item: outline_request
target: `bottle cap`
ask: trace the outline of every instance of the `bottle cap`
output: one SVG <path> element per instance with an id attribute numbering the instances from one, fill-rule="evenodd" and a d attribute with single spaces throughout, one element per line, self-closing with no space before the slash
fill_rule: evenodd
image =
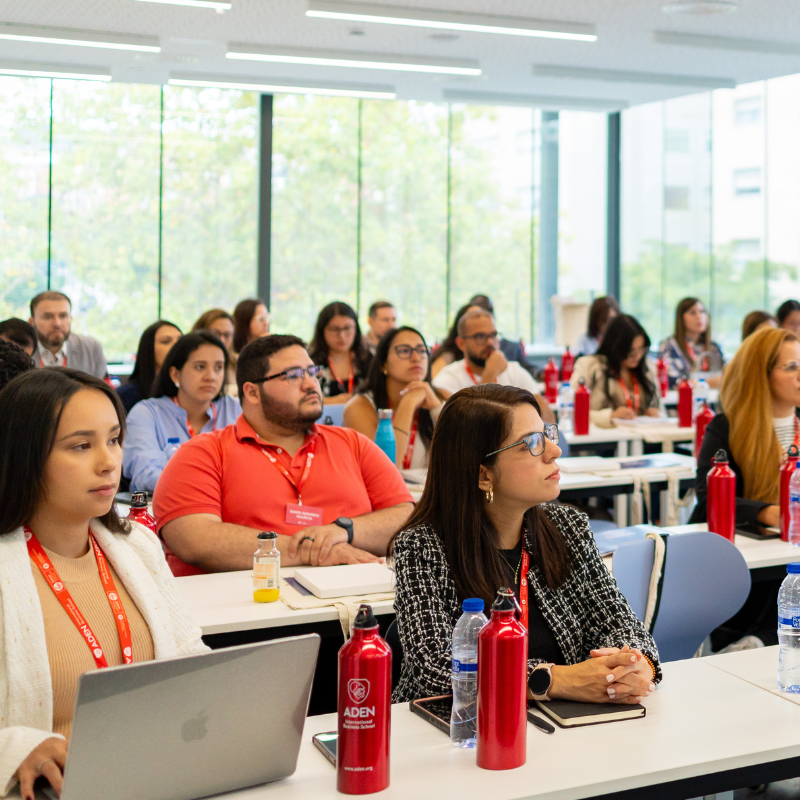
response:
<path id="1" fill-rule="evenodd" d="M 793 563 L 789 563 L 787 566 L 787 574 L 800 574 L 800 563 L 797 562 Z"/>
<path id="2" fill-rule="evenodd" d="M 131 500 L 131 508 L 146 508 L 148 504 L 147 503 L 147 496 L 146 492 L 133 492 Z"/>
<path id="3" fill-rule="evenodd" d="M 492 611 L 512 611 L 517 610 L 518 607 L 515 595 L 514 594 L 513 589 L 506 587 L 501 587 L 497 592 L 496 598 L 492 606 Z"/>
<path id="4" fill-rule="evenodd" d="M 585 385 L 586 382 L 584 378 L 579 378 L 578 382 L 580 386 L 585 386 Z"/>
<path id="5" fill-rule="evenodd" d="M 391 409 L 379 409 L 378 412 L 378 418 L 382 420 L 385 419 L 392 419 L 392 413 Z"/>
<path id="6" fill-rule="evenodd" d="M 800 451 L 796 445 L 792 444 L 788 449 L 787 454 L 790 457 L 796 457 L 800 456 Z"/>
<path id="7" fill-rule="evenodd" d="M 358 611 L 353 625 L 354 629 L 363 629 L 378 628 L 378 623 L 373 613 L 371 605 L 367 604 L 361 604 Z"/>
<path id="8" fill-rule="evenodd" d="M 175 437 L 176 438 L 168 438 L 168 444 L 177 444 L 180 442 L 179 438 Z"/>
<path id="9" fill-rule="evenodd" d="M 270 531 L 261 531 L 257 536 L 258 540 L 272 540 L 277 539 L 277 533 Z"/>
<path id="10" fill-rule="evenodd" d="M 484 601 L 479 598 L 468 598 L 463 601 L 462 608 L 463 612 L 482 612 L 484 609 Z"/>
<path id="11" fill-rule="evenodd" d="M 714 463 L 728 463 L 728 456 L 727 452 L 723 449 L 719 449 L 716 453 L 713 459 Z"/>
<path id="12" fill-rule="evenodd" d="M 323 422 L 322 424 L 327 425 L 333 425 L 333 421 L 332 417 L 328 415 L 324 417 Z"/>

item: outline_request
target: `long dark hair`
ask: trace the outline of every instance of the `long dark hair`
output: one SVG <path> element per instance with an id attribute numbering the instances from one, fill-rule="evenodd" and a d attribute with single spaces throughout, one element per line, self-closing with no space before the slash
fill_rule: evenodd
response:
<path id="1" fill-rule="evenodd" d="M 140 399 L 147 399 L 153 396 L 154 385 L 157 374 L 155 358 L 155 340 L 159 329 L 164 326 L 171 326 L 175 328 L 181 333 L 180 327 L 167 320 L 159 319 L 145 329 L 140 338 L 134 368 L 129 377 L 129 382 L 139 385 Z"/>
<path id="2" fill-rule="evenodd" d="M 384 409 L 389 408 L 389 400 L 386 386 L 387 378 L 383 372 L 392 344 L 397 335 L 403 332 L 410 332 L 420 337 L 423 343 L 427 347 L 424 337 L 419 331 L 409 326 L 402 326 L 386 332 L 381 338 L 376 348 L 366 379 L 359 388 L 360 395 L 371 391 L 377 409 Z M 433 420 L 428 410 L 420 408 L 418 412 L 418 428 L 420 436 L 427 448 L 430 444 L 434 427 Z M 427 372 L 423 380 L 430 383 L 431 377 L 430 359 L 429 357 Z"/>
<path id="3" fill-rule="evenodd" d="M 685 313 L 698 304 L 705 306 L 699 298 L 691 297 L 686 297 L 681 300 L 676 307 L 675 328 L 675 339 L 687 361 L 691 364 L 694 362 L 690 355 L 686 340 L 686 327 L 683 317 Z M 708 326 L 697 342 L 703 350 L 708 350 L 712 343 L 711 334 L 711 321 L 706 308 Z"/>
<path id="4" fill-rule="evenodd" d="M 588 324 L 588 336 L 593 339 L 597 339 L 607 322 L 612 312 L 619 314 L 619 306 L 617 301 L 614 297 L 609 295 L 596 298 L 593 302 L 590 309 Z"/>
<path id="5" fill-rule="evenodd" d="M 263 305 L 266 309 L 266 304 L 263 300 L 256 298 L 249 298 L 239 302 L 233 312 L 234 330 L 233 348 L 236 353 L 240 352 L 248 342 L 251 322 L 259 305 Z"/>
<path id="6" fill-rule="evenodd" d="M 779 326 L 782 326 L 785 321 L 793 311 L 800 311 L 800 302 L 794 299 L 790 299 L 781 304 L 777 310 L 776 315 Z"/>
<path id="7" fill-rule="evenodd" d="M 435 359 L 445 354 L 451 354 L 455 362 L 463 359 L 464 355 L 460 348 L 456 345 L 456 339 L 458 336 L 457 325 L 460 318 L 467 312 L 470 307 L 478 305 L 478 303 L 470 302 L 463 306 L 457 311 L 447 335 L 435 352 Z"/>
<path id="8" fill-rule="evenodd" d="M 609 378 L 620 379 L 622 363 L 626 360 L 636 337 L 640 336 L 644 338 L 647 349 L 651 347 L 651 341 L 647 333 L 638 321 L 633 316 L 622 314 L 614 318 L 608 325 L 596 355 L 605 357 L 607 366 L 606 373 L 606 395 L 610 398 L 608 382 Z M 642 407 L 648 408 L 656 390 L 647 373 L 647 355 L 646 352 L 632 372 L 643 391 L 645 402 Z"/>
<path id="9" fill-rule="evenodd" d="M 335 301 L 325 306 L 320 312 L 316 321 L 314 335 L 309 347 L 309 355 L 316 364 L 328 366 L 329 350 L 324 334 L 325 329 L 332 319 L 337 316 L 345 316 L 355 321 L 356 331 L 354 341 L 351 349 L 354 359 L 354 368 L 356 373 L 362 376 L 367 374 L 371 358 L 370 354 L 364 343 L 360 326 L 356 313 L 351 306 L 343 302 Z"/>
<path id="10" fill-rule="evenodd" d="M 485 498 L 477 483 L 481 464 L 492 467 L 498 455 L 487 458 L 486 454 L 499 449 L 512 430 L 513 410 L 521 404 L 528 403 L 541 413 L 535 397 L 526 390 L 514 387 L 486 384 L 463 389 L 450 397 L 438 418 L 430 447 L 428 475 L 423 493 L 404 529 L 423 524 L 429 524 L 442 541 L 453 580 L 460 598 L 479 597 L 489 604 L 494 600 L 498 588 L 507 585 L 508 581 L 498 549 L 499 535 L 486 510 Z M 547 514 L 536 505 L 526 512 L 527 536 L 524 544 L 548 588 L 557 589 L 570 574 L 570 556 L 563 536 Z M 390 553 L 393 548 L 397 533 L 390 543 Z"/>
<path id="11" fill-rule="evenodd" d="M 114 406 L 120 425 L 119 442 L 123 444 L 126 427 L 125 411 L 114 389 L 103 381 L 77 370 L 61 367 L 51 367 L 44 369 L 34 369 L 17 376 L 0 392 L 0 497 L 4 498 L 0 506 L 0 535 L 8 534 L 30 521 L 34 515 L 45 491 L 44 478 L 46 462 L 52 450 L 63 410 L 71 398 L 82 389 L 92 389 L 103 393 Z M 130 525 L 118 516 L 112 504 L 111 510 L 98 519 L 111 531 L 117 533 L 129 533 Z"/>
<path id="12" fill-rule="evenodd" d="M 174 344 L 167 355 L 157 378 L 152 397 L 177 397 L 178 389 L 170 375 L 170 368 L 175 367 L 178 371 L 184 367 L 191 354 L 202 346 L 208 344 L 217 347 L 222 351 L 224 360 L 224 375 L 227 375 L 229 364 L 229 357 L 227 349 L 223 343 L 216 335 L 209 331 L 203 330 L 183 335 Z M 214 401 L 218 400 L 223 394 L 225 390 L 225 379 L 222 386 Z"/>

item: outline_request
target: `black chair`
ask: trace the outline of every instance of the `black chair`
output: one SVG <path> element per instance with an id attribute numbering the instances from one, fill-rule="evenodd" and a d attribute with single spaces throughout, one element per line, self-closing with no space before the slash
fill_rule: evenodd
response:
<path id="1" fill-rule="evenodd" d="M 389 645 L 392 651 L 392 688 L 393 692 L 398 685 L 401 673 L 403 658 L 403 653 L 396 620 L 393 620 L 387 630 L 384 638 Z"/>

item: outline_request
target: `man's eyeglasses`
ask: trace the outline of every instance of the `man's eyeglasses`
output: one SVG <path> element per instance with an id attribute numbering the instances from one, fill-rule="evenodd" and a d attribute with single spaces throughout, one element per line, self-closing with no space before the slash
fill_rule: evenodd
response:
<path id="1" fill-rule="evenodd" d="M 785 365 L 775 368 L 781 370 L 790 375 L 796 375 L 800 369 L 800 362 L 794 361 L 789 361 Z"/>
<path id="2" fill-rule="evenodd" d="M 429 356 L 429 349 L 424 345 L 419 345 L 415 347 L 412 347 L 408 345 L 397 345 L 393 348 L 399 359 L 409 359 L 412 353 L 418 354 L 421 358 Z"/>
<path id="3" fill-rule="evenodd" d="M 500 338 L 498 333 L 496 330 L 490 333 L 479 333 L 471 335 L 462 336 L 463 339 L 474 339 L 477 344 L 482 346 L 491 340 L 496 340 Z"/>
<path id="4" fill-rule="evenodd" d="M 529 451 L 532 456 L 539 456 L 543 454 L 546 446 L 545 437 L 555 444 L 559 444 L 559 432 L 556 424 L 549 423 L 544 425 L 544 431 L 540 432 L 535 432 L 524 438 L 524 439 L 487 454 L 484 459 L 508 449 L 516 447 L 523 444 L 527 446 Z"/>
<path id="5" fill-rule="evenodd" d="M 279 373 L 249 382 L 256 383 L 261 383 L 279 378 L 282 378 L 288 382 L 292 383 L 300 381 L 306 376 L 313 379 L 318 380 L 324 367 L 317 365 L 313 365 L 306 368 L 292 368 Z"/>

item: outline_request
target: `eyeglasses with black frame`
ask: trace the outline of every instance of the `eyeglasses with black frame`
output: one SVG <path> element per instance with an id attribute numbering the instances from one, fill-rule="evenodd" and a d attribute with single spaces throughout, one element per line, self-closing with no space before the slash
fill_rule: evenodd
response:
<path id="1" fill-rule="evenodd" d="M 428 357 L 429 353 L 429 348 L 424 345 L 419 345 L 415 347 L 401 344 L 393 347 L 394 351 L 398 358 L 405 360 L 411 357 L 412 353 L 416 353 L 421 357 Z"/>
<path id="2" fill-rule="evenodd" d="M 532 456 L 539 456 L 543 454 L 546 446 L 545 441 L 545 437 L 557 445 L 559 442 L 559 436 L 558 425 L 551 423 L 546 423 L 542 432 L 533 432 L 522 440 L 493 451 L 485 456 L 484 460 L 496 454 L 508 449 L 525 444 Z"/>
<path id="3" fill-rule="evenodd" d="M 276 374 L 259 379 L 247 381 L 253 383 L 262 383 L 276 379 L 282 378 L 288 382 L 293 383 L 301 380 L 306 376 L 318 380 L 323 369 L 321 365 L 312 365 L 306 368 L 295 367 Z"/>

